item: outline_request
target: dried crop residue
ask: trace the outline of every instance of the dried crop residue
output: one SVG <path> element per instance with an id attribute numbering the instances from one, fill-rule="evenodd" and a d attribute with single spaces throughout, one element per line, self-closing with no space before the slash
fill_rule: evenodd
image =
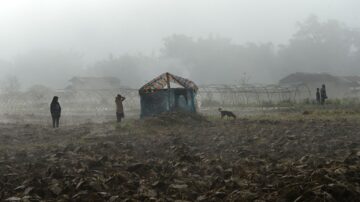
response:
<path id="1" fill-rule="evenodd" d="M 209 122 L 204 116 L 197 114 L 193 113 L 181 112 L 166 112 L 152 117 L 144 118 L 143 122 L 147 125 L 163 126 L 174 125 L 189 125 L 189 124 L 193 125 L 200 124 L 209 123 Z"/>
<path id="2" fill-rule="evenodd" d="M 178 122 L 169 126 L 156 125 L 158 117 L 149 124 L 130 123 L 116 128 L 113 123 L 71 126 L 57 130 L 34 125 L 0 125 L 0 200 L 19 201 L 130 201 L 173 201 L 178 200 L 189 201 L 357 201 L 360 197 L 359 175 L 360 171 L 360 127 L 358 119 L 317 119 L 308 115 L 309 119 L 291 120 L 242 119 L 234 121 L 213 121 L 208 124 L 183 124 Z M 195 121 L 189 118 L 190 123 Z"/>

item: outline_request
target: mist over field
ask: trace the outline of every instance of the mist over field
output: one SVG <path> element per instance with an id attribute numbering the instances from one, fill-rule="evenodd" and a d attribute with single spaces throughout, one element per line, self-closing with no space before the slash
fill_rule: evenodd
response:
<path id="1" fill-rule="evenodd" d="M 104 201 L 109 202 L 132 201 L 146 201 L 205 202 L 209 201 L 306 202 L 310 201 L 343 202 L 359 201 L 360 193 L 360 0 L 0 0 L 0 201 L 24 202 L 37 201 Z"/>
<path id="2" fill-rule="evenodd" d="M 16 79 L 20 90 L 25 90 L 34 85 L 39 84 L 55 89 L 64 89 L 68 84 L 68 80 L 75 76 L 114 76 L 119 78 L 123 86 L 137 88 L 157 75 L 167 71 L 189 78 L 200 84 L 235 84 L 244 82 L 268 84 L 278 82 L 280 78 L 295 72 L 325 72 L 342 76 L 360 74 L 359 62 L 360 58 L 360 15 L 358 11 L 360 3 L 354 0 L 287 1 L 283 0 L 267 1 L 238 1 L 234 0 L 220 1 L 213 0 L 183 1 L 173 1 L 157 0 L 153 1 L 129 0 L 118 1 L 114 0 L 105 1 L 87 0 L 68 1 L 20 0 L 13 1 L 5 0 L 0 2 L 0 81 L 7 83 Z"/>

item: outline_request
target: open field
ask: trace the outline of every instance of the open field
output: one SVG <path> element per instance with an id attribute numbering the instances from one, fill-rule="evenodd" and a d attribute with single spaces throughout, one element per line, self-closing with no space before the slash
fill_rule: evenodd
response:
<path id="1" fill-rule="evenodd" d="M 145 120 L 127 120 L 120 125 L 111 122 L 101 123 L 84 123 L 76 125 L 69 124 L 59 129 L 52 129 L 45 125 L 8 123 L 0 124 L 0 200 L 19 201 L 197 201 L 359 201 L 360 194 L 360 113 L 353 110 L 326 110 L 280 113 L 269 115 L 246 116 L 235 120 L 220 120 L 216 117 L 188 116 L 181 114 L 171 114 Z"/>

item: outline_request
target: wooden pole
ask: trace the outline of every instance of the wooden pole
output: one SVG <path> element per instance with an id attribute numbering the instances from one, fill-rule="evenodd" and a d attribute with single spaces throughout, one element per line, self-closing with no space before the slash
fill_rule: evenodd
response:
<path id="1" fill-rule="evenodd" d="M 168 90 L 168 108 L 170 112 L 171 110 L 170 108 L 171 106 L 170 99 L 171 101 L 170 96 L 171 96 L 170 91 L 171 88 L 170 83 L 170 76 L 168 72 L 166 74 L 166 79 Z"/>

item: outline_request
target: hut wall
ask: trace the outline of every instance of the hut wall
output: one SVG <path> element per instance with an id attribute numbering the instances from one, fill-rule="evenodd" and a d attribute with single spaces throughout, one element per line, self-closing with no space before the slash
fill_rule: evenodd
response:
<path id="1" fill-rule="evenodd" d="M 195 94 L 192 89 L 175 88 L 170 90 L 166 89 L 157 91 L 158 92 L 141 94 L 140 96 L 141 108 L 141 117 L 153 116 L 154 115 L 159 114 L 163 112 L 174 111 L 178 111 L 196 112 L 195 102 Z"/>

